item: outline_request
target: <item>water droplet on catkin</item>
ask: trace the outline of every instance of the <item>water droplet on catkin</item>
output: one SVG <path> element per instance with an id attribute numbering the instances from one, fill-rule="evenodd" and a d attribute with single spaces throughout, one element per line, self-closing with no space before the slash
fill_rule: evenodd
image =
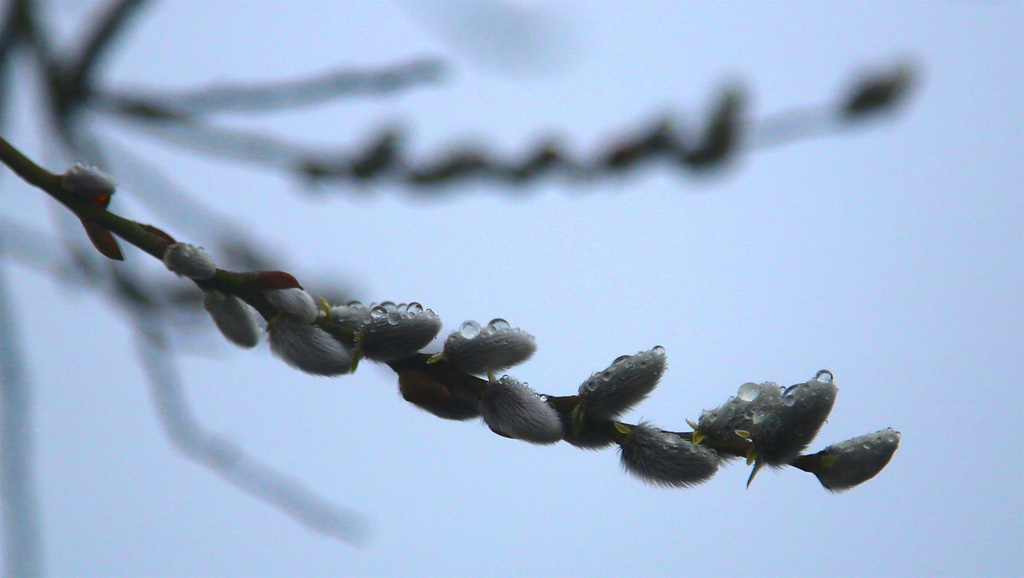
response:
<path id="1" fill-rule="evenodd" d="M 466 339 L 474 339 L 480 334 L 481 330 L 480 324 L 473 320 L 467 320 L 461 326 L 459 332 L 462 337 Z"/>
<path id="2" fill-rule="evenodd" d="M 749 402 L 757 398 L 760 393 L 760 389 L 755 383 L 749 382 L 744 384 L 739 388 L 738 393 L 739 399 Z"/>

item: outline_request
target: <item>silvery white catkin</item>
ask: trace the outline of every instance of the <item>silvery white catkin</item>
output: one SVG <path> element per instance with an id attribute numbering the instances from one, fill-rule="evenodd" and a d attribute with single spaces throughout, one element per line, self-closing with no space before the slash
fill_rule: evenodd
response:
<path id="1" fill-rule="evenodd" d="M 310 374 L 330 376 L 348 373 L 351 367 L 352 354 L 341 342 L 319 327 L 288 313 L 277 315 L 268 328 L 270 346 L 272 351 L 290 365 Z"/>
<path id="2" fill-rule="evenodd" d="M 593 374 L 579 388 L 580 404 L 587 415 L 600 419 L 614 419 L 644 399 L 654 390 L 666 368 L 667 360 L 664 348 L 657 346 L 649 350 L 640 352 L 631 356 L 623 356 L 617 359 L 605 370 Z"/>
<path id="3" fill-rule="evenodd" d="M 712 477 L 717 471 L 719 460 L 716 452 L 708 448 L 693 444 L 672 433 L 663 431 L 642 422 L 635 426 L 631 426 L 631 431 L 625 440 L 620 444 L 621 462 L 625 469 L 637 477 L 647 482 L 664 486 L 680 487 L 696 485 Z"/>
<path id="4" fill-rule="evenodd" d="M 288 313 L 308 323 L 314 322 L 321 311 L 312 295 L 297 287 L 290 287 L 286 289 L 271 289 L 263 292 L 263 296 L 270 305 L 283 312 Z"/>
<path id="5" fill-rule="evenodd" d="M 441 356 L 466 373 L 479 375 L 489 371 L 501 371 L 524 362 L 536 352 L 536 343 L 534 337 L 521 329 L 511 327 L 509 323 L 503 319 L 498 318 L 491 321 L 482 328 L 476 321 L 465 321 L 459 330 L 452 333 L 447 337 Z"/>
<path id="6" fill-rule="evenodd" d="M 732 397 L 720 406 L 711 410 L 705 410 L 700 417 L 696 431 L 703 437 L 717 443 L 738 445 L 745 444 L 745 438 L 741 438 L 736 431 L 750 431 L 755 416 L 761 417 L 771 410 L 782 398 L 783 388 L 772 382 L 757 383 L 747 382 L 740 387 L 736 396 Z"/>
<path id="7" fill-rule="evenodd" d="M 437 335 L 442 326 L 440 318 L 430 309 L 425 309 L 418 303 L 397 305 L 389 304 L 377 306 L 371 309 L 368 318 L 360 330 L 361 336 L 359 343 L 363 356 L 373 361 L 384 362 L 397 360 L 414 354 L 430 343 Z"/>
<path id="8" fill-rule="evenodd" d="M 217 267 L 213 260 L 201 247 L 197 247 L 187 243 L 174 243 L 166 249 L 163 258 L 163 262 L 168 270 L 180 276 L 195 280 L 203 280 L 212 278 L 217 271 Z"/>
<path id="9" fill-rule="evenodd" d="M 227 294 L 214 290 L 204 291 L 204 307 L 209 314 L 224 337 L 240 347 L 249 348 L 255 347 L 259 342 L 261 334 L 261 330 L 257 313 L 251 307 L 235 296 Z"/>
<path id="10" fill-rule="evenodd" d="M 891 428 L 864 435 L 829 446 L 819 454 L 822 465 L 813 472 L 825 488 L 837 492 L 851 488 L 874 477 L 887 465 L 899 445 L 901 434 Z"/>
<path id="11" fill-rule="evenodd" d="M 509 376 L 505 376 L 498 380 L 491 380 L 480 402 L 480 408 L 484 422 L 496 433 L 512 438 L 540 444 L 549 444 L 559 442 L 563 436 L 562 424 L 557 412 L 542 398 L 526 385 Z"/>
<path id="12" fill-rule="evenodd" d="M 755 412 L 749 432 L 759 461 L 775 467 L 786 465 L 811 443 L 826 420 L 834 404 L 838 390 L 832 380 L 832 373 L 822 369 L 815 378 L 805 383 L 793 385 L 786 389 L 779 401 L 771 406 Z"/>
<path id="13" fill-rule="evenodd" d="M 77 162 L 60 175 L 60 184 L 63 189 L 73 194 L 84 197 L 92 197 L 109 196 L 115 194 L 116 186 L 112 178 L 95 166 L 80 162 Z"/>
<path id="14" fill-rule="evenodd" d="M 352 301 L 345 305 L 334 306 L 330 308 L 330 316 L 334 322 L 345 328 L 355 331 L 359 330 L 364 324 L 366 316 L 369 314 L 369 308 L 357 301 Z"/>

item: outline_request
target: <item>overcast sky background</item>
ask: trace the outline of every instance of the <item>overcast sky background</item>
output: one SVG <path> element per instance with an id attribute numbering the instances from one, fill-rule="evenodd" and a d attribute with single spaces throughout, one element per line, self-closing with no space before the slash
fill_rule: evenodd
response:
<path id="1" fill-rule="evenodd" d="M 389 122 L 406 127 L 416 159 L 468 139 L 513 156 L 550 133 L 588 157 L 613 137 L 667 111 L 697 123 L 724 84 L 737 80 L 750 91 L 752 117 L 837 100 L 860 71 L 909 59 L 920 68 L 914 94 L 897 115 L 838 134 L 745 153 L 728 172 L 706 179 L 664 165 L 589 184 L 547 178 L 516 199 L 504 187 L 471 182 L 430 203 L 392 182 L 310 197 L 295 179 L 234 162 L 197 156 L 116 123 L 101 124 L 97 134 L 159 166 L 185 190 L 258 239 L 301 281 L 335 277 L 365 301 L 418 301 L 438 312 L 450 332 L 464 320 L 502 317 L 536 336 L 540 349 L 531 361 L 509 372 L 545 394 L 566 395 L 616 357 L 662 344 L 670 366 L 658 390 L 628 416 L 678 431 L 749 381 L 803 382 L 828 367 L 841 390 L 834 411 L 811 450 L 890 426 L 902 432 L 902 446 L 879 477 L 838 496 L 799 470 L 765 471 L 745 490 L 749 468 L 736 461 L 697 489 L 649 487 L 621 471 L 616 450 L 582 451 L 565 444 L 543 448 L 498 437 L 481 424 L 443 421 L 401 400 L 391 371 L 365 363 L 355 375 L 332 379 L 307 376 L 274 359 L 266 348 L 238 351 L 212 333 L 180 343 L 179 368 L 193 409 L 205 425 L 334 502 L 361 511 L 373 523 L 373 540 L 359 548 L 315 534 L 177 453 L 160 427 L 124 316 L 102 296 L 63 286 L 23 265 L 4 263 L 34 386 L 36 462 L 47 569 L 52 575 L 372 575 L 691 576 L 716 575 L 1018 575 L 1024 573 L 1024 403 L 1024 9 L 1020 2 L 697 2 L 472 4 L 180 1 L 155 4 L 143 12 L 104 74 L 111 85 L 182 89 L 220 82 L 294 78 L 338 65 L 367 68 L 424 56 L 442 57 L 450 71 L 443 83 L 398 94 L 258 117 L 252 126 L 303 142 L 353 148 Z M 15 78 L 19 112 L 4 136 L 59 172 L 68 160 L 47 155 L 29 74 Z M 7 175 L 0 182 L 5 219 L 48 224 L 54 202 Z M 210 247 L 216 235 L 143 209 L 125 184 L 111 209 L 164 228 L 181 240 Z M 450 30 L 471 6 L 495 9 L 500 26 L 475 41 Z M 48 8 L 67 42 L 95 2 L 54 2 Z M 510 26 L 553 41 L 541 49 L 503 47 Z M 130 249 L 123 267 L 158 267 L 149 257 Z"/>

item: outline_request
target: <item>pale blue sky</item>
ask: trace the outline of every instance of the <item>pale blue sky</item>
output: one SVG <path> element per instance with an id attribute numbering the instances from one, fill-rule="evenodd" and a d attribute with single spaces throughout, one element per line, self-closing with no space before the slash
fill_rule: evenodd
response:
<path id="1" fill-rule="evenodd" d="M 829 494 L 812 476 L 794 469 L 763 473 L 745 490 L 748 467 L 736 462 L 697 489 L 669 490 L 646 485 L 620 471 L 617 452 L 534 446 L 497 437 L 480 424 L 441 421 L 400 399 L 392 372 L 366 364 L 353 376 L 331 379 L 302 375 L 260 350 L 237 351 L 214 336 L 183 344 L 179 364 L 192 406 L 202 423 L 336 503 L 358 510 L 373 521 L 373 542 L 359 548 L 318 536 L 176 453 L 160 428 L 127 325 L 110 303 L 17 265 L 5 264 L 22 325 L 35 391 L 36 462 L 48 570 L 54 575 L 706 576 L 711 575 L 983 576 L 1024 574 L 1024 404 L 1024 9 L 1020 2 L 771 2 L 523 3 L 517 20 L 559 39 L 561 53 L 502 53 L 493 45 L 470 50 L 443 29 L 444 16 L 417 3 L 159 2 L 144 12 L 105 76 L 113 85 L 182 88 L 221 82 L 295 77 L 341 64 L 367 68 L 421 56 L 440 56 L 450 69 L 445 83 L 379 99 L 359 99 L 260 118 L 254 126 L 299 141 L 352 148 L 389 122 L 406 127 L 414 157 L 469 139 L 512 155 L 552 132 L 581 155 L 666 110 L 689 122 L 701 118 L 719 88 L 737 79 L 750 91 L 753 117 L 835 100 L 859 71 L 908 59 L 920 67 L 915 92 L 898 115 L 835 135 L 744 154 L 729 173 L 706 179 L 662 166 L 591 184 L 545 179 L 519 201 L 485 183 L 467 183 L 441 201 L 419 202 L 408 188 L 388 183 L 309 197 L 293 179 L 233 162 L 197 157 L 117 123 L 100 124 L 97 134 L 148 159 L 221 215 L 248 229 L 300 279 L 342 278 L 366 301 L 419 301 L 439 314 L 450 332 L 466 319 L 504 318 L 537 336 L 538 354 L 511 373 L 545 394 L 565 395 L 616 357 L 662 344 L 670 365 L 660 388 L 628 416 L 678 430 L 749 381 L 801 382 L 828 367 L 840 389 L 835 409 L 812 449 L 891 426 L 903 433 L 902 446 L 879 477 L 842 495 Z M 126 184 L 111 207 L 198 245 L 213 246 L 217 233 L 143 209 Z M 58 170 L 67 160 L 49 157 L 29 116 L 34 106 L 29 76 L 15 78 L 21 115 L 7 129 L 11 139 Z M 52 201 L 3 177 L 4 216 L 19 221 L 50 219 Z M 95 3 L 54 2 L 50 8 L 70 29 Z M 132 250 L 123 267 L 158 267 L 150 258 Z"/>

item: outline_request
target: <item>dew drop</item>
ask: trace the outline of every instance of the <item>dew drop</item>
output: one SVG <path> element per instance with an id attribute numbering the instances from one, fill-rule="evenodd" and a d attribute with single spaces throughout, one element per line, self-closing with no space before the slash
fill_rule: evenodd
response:
<path id="1" fill-rule="evenodd" d="M 787 395 L 783 397 L 783 404 L 787 406 L 793 406 L 796 402 L 798 396 L 792 395 Z"/>
<path id="2" fill-rule="evenodd" d="M 605 370 L 601 375 L 602 380 L 606 381 L 610 380 L 612 376 L 612 372 L 609 370 Z"/>
<path id="3" fill-rule="evenodd" d="M 479 323 L 473 320 L 463 322 L 458 333 L 465 339 L 474 339 L 480 334 L 481 330 Z"/>
<path id="4" fill-rule="evenodd" d="M 753 424 L 757 424 L 763 421 L 767 417 L 768 411 L 765 407 L 761 407 L 756 410 L 751 421 Z"/>
<path id="5" fill-rule="evenodd" d="M 830 370 L 823 369 L 818 371 L 814 379 L 816 381 L 827 383 L 831 383 L 833 380 L 833 375 Z"/>
<path id="6" fill-rule="evenodd" d="M 749 402 L 757 398 L 760 393 L 760 390 L 758 385 L 752 382 L 744 383 L 739 389 L 738 394 L 739 399 Z"/>
<path id="7" fill-rule="evenodd" d="M 510 325 L 505 319 L 499 318 L 495 318 L 490 321 L 487 326 L 489 329 L 496 332 L 501 331 L 507 331 L 511 329 Z"/>
<path id="8" fill-rule="evenodd" d="M 398 310 L 390 310 L 387 314 L 387 320 L 388 324 L 393 325 L 397 325 L 404 315 Z"/>
<path id="9" fill-rule="evenodd" d="M 412 302 L 407 305 L 406 312 L 412 315 L 417 315 L 423 312 L 423 308 L 421 304 L 417 302 Z"/>
<path id="10" fill-rule="evenodd" d="M 654 355 L 662 356 L 666 355 L 666 351 L 664 347 L 659 345 L 654 347 L 651 351 Z"/>
<path id="11" fill-rule="evenodd" d="M 631 356 L 627 355 L 623 355 L 618 357 L 613 361 L 613 365 L 621 362 L 630 358 Z"/>
<path id="12" fill-rule="evenodd" d="M 373 307 L 370 311 L 370 317 L 373 319 L 382 319 L 388 316 L 388 310 L 381 305 L 378 305 Z"/>

